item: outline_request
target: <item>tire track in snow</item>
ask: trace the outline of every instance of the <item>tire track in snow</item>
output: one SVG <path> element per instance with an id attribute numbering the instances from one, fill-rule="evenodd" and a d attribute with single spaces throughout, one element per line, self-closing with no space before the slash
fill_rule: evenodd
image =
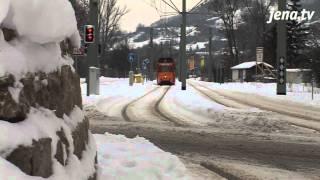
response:
<path id="1" fill-rule="evenodd" d="M 174 124 L 176 126 L 187 126 L 179 120 L 173 117 L 168 116 L 165 112 L 161 111 L 160 105 L 166 95 L 171 88 L 171 86 L 169 87 L 164 87 L 166 88 L 164 92 L 159 97 L 156 101 L 154 105 L 150 105 L 154 107 L 151 108 L 152 114 L 153 116 L 157 117 L 162 120 L 166 122 L 170 122 Z M 135 120 L 131 117 L 130 116 L 129 109 L 134 106 L 134 105 L 139 103 L 145 98 L 146 98 L 157 91 L 161 90 L 163 87 L 160 86 L 152 90 L 146 94 L 132 101 L 125 106 L 122 110 L 122 114 L 123 118 L 127 121 L 133 121 Z"/>
<path id="2" fill-rule="evenodd" d="M 177 118 L 168 116 L 166 112 L 165 114 L 161 109 L 160 104 L 161 106 L 161 103 L 168 92 L 171 88 L 171 85 L 169 88 L 167 88 L 165 92 L 157 102 L 155 107 L 156 113 L 157 113 L 161 116 L 165 118 L 167 120 L 174 123 L 176 127 L 177 126 L 187 126 L 187 125 L 178 119 Z"/>
<path id="3" fill-rule="evenodd" d="M 155 88 L 142 96 L 141 96 L 127 104 L 122 110 L 121 112 L 122 116 L 124 119 L 124 120 L 129 122 L 132 121 L 132 120 L 129 115 L 128 112 L 129 107 L 131 106 L 140 100 L 149 95 L 153 93 L 154 92 L 155 92 L 159 89 L 161 88 L 159 87 L 157 87 Z"/>
<path id="4" fill-rule="evenodd" d="M 286 109 L 284 111 L 282 107 L 286 105 L 277 104 L 270 101 L 266 101 L 255 99 L 259 101 L 258 102 L 263 102 L 259 104 L 257 102 L 253 101 L 251 101 L 240 99 L 240 97 L 236 97 L 231 95 L 226 92 L 224 93 L 216 91 L 201 84 L 192 82 L 192 83 L 188 82 L 189 84 L 190 85 L 196 89 L 201 92 L 196 86 L 196 85 L 201 87 L 207 90 L 212 94 L 213 93 L 218 95 L 218 96 L 226 98 L 229 102 L 233 101 L 232 104 L 237 104 L 241 106 L 245 106 L 248 108 L 258 108 L 262 110 L 269 111 L 276 113 L 277 113 L 284 119 L 288 121 L 293 125 L 304 128 L 314 130 L 320 132 L 320 124 L 319 117 L 315 117 L 309 114 L 303 113 L 305 114 L 297 114 L 297 111 L 294 111 L 296 108 L 290 111 Z M 227 106 L 225 102 L 220 103 L 224 105 L 226 105 Z M 209 94 L 205 96 L 209 97 Z M 262 98 L 266 100 L 266 98 L 262 97 Z M 215 97 L 213 100 L 215 101 Z M 319 112 L 315 112 L 313 113 L 317 113 Z M 203 90 L 202 93 L 204 93 Z M 298 110 L 301 111 L 301 109 Z"/>
<path id="5" fill-rule="evenodd" d="M 227 171 L 222 168 L 221 168 L 214 164 L 209 162 L 201 162 L 200 165 L 205 168 L 215 173 L 228 180 L 242 180 L 242 178 L 237 176 L 236 175 L 231 173 Z"/>
<path id="6" fill-rule="evenodd" d="M 241 109 L 248 109 L 253 107 L 245 105 L 244 104 L 235 102 L 216 93 L 213 93 L 212 90 L 211 90 L 204 86 L 199 84 L 195 85 L 194 83 L 188 82 L 189 85 L 202 94 L 206 97 L 215 102 L 222 105 L 230 108 Z M 199 86 L 204 89 L 201 89 L 198 87 L 196 86 Z"/>

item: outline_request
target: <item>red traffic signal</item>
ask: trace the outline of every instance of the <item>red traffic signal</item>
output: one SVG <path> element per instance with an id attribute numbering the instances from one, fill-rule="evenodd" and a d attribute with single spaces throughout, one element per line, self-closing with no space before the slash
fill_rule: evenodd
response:
<path id="1" fill-rule="evenodd" d="M 84 42 L 87 43 L 94 43 L 94 36 L 95 38 L 94 34 L 94 30 L 95 30 L 93 25 L 85 25 L 85 35 Z"/>

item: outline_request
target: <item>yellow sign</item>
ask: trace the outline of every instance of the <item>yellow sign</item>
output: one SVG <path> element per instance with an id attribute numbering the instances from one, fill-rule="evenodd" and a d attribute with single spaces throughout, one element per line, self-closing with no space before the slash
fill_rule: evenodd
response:
<path id="1" fill-rule="evenodd" d="M 205 57 L 203 56 L 201 56 L 200 61 L 200 66 L 202 70 L 205 66 Z"/>

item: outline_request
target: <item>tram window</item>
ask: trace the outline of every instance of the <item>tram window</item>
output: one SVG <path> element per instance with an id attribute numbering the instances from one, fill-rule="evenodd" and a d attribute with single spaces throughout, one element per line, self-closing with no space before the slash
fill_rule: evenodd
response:
<path id="1" fill-rule="evenodd" d="M 172 71 L 172 67 L 170 66 L 160 66 L 159 71 L 160 72 L 171 72 Z"/>

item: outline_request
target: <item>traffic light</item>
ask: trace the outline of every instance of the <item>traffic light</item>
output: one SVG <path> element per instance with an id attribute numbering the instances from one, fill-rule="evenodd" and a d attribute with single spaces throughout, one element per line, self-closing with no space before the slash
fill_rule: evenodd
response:
<path id="1" fill-rule="evenodd" d="M 286 73 L 285 60 L 282 56 L 279 61 L 279 73 L 278 77 L 279 83 L 280 84 L 282 85 L 286 83 L 286 78 L 285 80 L 286 76 Z"/>
<path id="2" fill-rule="evenodd" d="M 85 29 L 84 32 L 85 30 L 85 35 L 84 42 L 87 43 L 94 43 L 95 39 L 95 29 L 93 25 L 85 25 Z"/>

